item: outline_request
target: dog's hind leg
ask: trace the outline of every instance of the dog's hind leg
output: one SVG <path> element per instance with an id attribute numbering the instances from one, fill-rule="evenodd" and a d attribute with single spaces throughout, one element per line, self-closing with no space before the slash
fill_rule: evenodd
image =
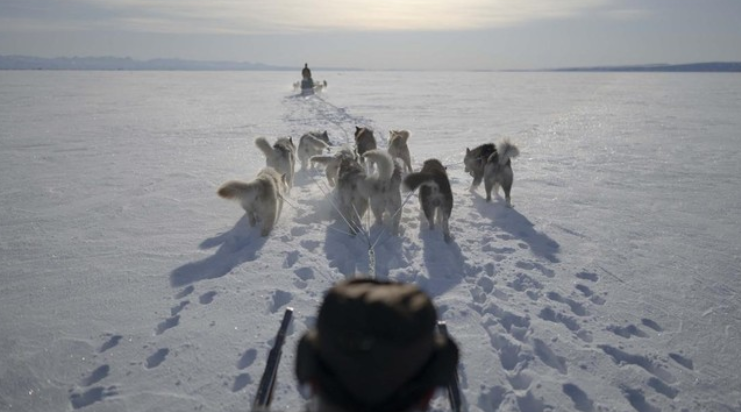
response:
<path id="1" fill-rule="evenodd" d="M 508 207 L 513 207 L 510 195 L 513 183 L 513 174 L 511 169 L 506 168 L 503 173 L 504 174 L 502 183 L 502 187 L 505 197 L 506 203 Z"/>
<path id="2" fill-rule="evenodd" d="M 383 223 L 383 215 L 385 207 L 382 201 L 377 199 L 371 198 L 370 203 L 370 207 L 375 218 L 375 223 L 379 225 Z"/>
<path id="3" fill-rule="evenodd" d="M 484 180 L 486 196 L 486 200 L 487 202 L 491 202 L 491 192 L 495 185 L 494 181 L 490 178 L 489 178 L 484 179 Z"/>
<path id="4" fill-rule="evenodd" d="M 413 169 L 411 163 L 411 158 L 409 154 L 410 153 L 404 153 L 402 157 L 402 161 L 404 162 L 405 168 L 408 173 L 412 173 L 413 171 Z"/>
<path id="5" fill-rule="evenodd" d="M 446 243 L 450 243 L 452 239 L 451 234 L 450 236 L 449 221 L 449 214 L 445 212 L 442 210 L 438 211 L 442 216 L 442 225 L 444 240 Z"/>
<path id="6" fill-rule="evenodd" d="M 434 230 L 435 224 L 435 214 L 436 208 L 428 202 L 426 202 L 428 203 L 423 205 L 423 211 L 426 218 L 428 222 L 429 228 L 430 230 Z"/>
<path id="7" fill-rule="evenodd" d="M 276 212 L 275 208 L 271 210 L 266 210 L 262 218 L 262 225 L 261 236 L 265 237 L 269 235 L 272 230 L 277 218 Z"/>
<path id="8" fill-rule="evenodd" d="M 250 227 L 254 227 L 256 225 L 257 221 L 257 216 L 254 210 L 246 210 L 246 214 L 248 215 L 249 223 Z"/>
<path id="9" fill-rule="evenodd" d="M 481 183 L 483 179 L 483 174 L 474 174 L 473 177 L 474 178 L 470 188 L 471 191 L 475 190 Z"/>

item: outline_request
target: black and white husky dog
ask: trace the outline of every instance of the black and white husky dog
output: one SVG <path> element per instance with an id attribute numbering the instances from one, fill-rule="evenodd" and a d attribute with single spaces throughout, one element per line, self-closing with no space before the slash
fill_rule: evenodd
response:
<path id="1" fill-rule="evenodd" d="M 465 169 L 473 178 L 471 190 L 475 190 L 480 184 L 483 179 L 484 182 L 487 201 L 491 201 L 491 193 L 497 194 L 500 185 L 504 192 L 507 205 L 512 208 L 511 197 L 511 190 L 513 183 L 513 172 L 511 164 L 511 160 L 519 155 L 519 150 L 517 146 L 506 139 L 496 144 L 489 143 L 478 146 L 472 150 L 467 148 L 464 159 Z"/>
<path id="2" fill-rule="evenodd" d="M 449 180 L 446 169 L 438 159 L 429 159 L 424 162 L 421 171 L 408 174 L 403 182 L 406 189 L 413 191 L 419 188 L 419 196 L 420 206 L 428 222 L 430 230 L 433 230 L 436 223 L 442 226 L 445 241 L 449 243 L 452 239 L 449 228 L 449 221 L 453 207 L 453 196 Z"/>

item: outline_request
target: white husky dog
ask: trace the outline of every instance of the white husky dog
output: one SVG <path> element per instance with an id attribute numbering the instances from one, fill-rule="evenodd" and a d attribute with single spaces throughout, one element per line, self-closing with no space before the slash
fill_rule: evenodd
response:
<path id="1" fill-rule="evenodd" d="M 392 157 L 401 159 L 404 164 L 406 172 L 410 173 L 413 171 L 411 163 L 411 157 L 407 142 L 410 136 L 410 132 L 407 130 L 392 130 L 388 132 L 390 136 L 389 140 L 388 151 L 392 156 Z"/>
<path id="2" fill-rule="evenodd" d="M 256 146 L 262 151 L 266 158 L 266 166 L 271 167 L 280 173 L 285 175 L 289 190 L 293 185 L 295 168 L 295 147 L 293 143 L 292 138 L 288 137 L 278 138 L 275 144 L 271 146 L 265 137 L 258 137 L 255 141 Z"/>
<path id="3" fill-rule="evenodd" d="M 374 149 L 365 152 L 363 156 L 367 162 L 377 165 L 377 173 L 366 180 L 366 184 L 364 188 L 369 198 L 371 211 L 374 215 L 376 224 L 384 224 L 384 213 L 390 220 L 393 235 L 398 235 L 401 216 L 401 209 L 402 205 L 400 185 L 401 187 L 401 168 L 394 160 L 390 153 L 384 150 Z"/>
<path id="4" fill-rule="evenodd" d="M 247 182 L 232 180 L 221 185 L 217 192 L 220 197 L 239 201 L 242 207 L 248 215 L 250 226 L 254 227 L 258 220 L 262 222 L 261 236 L 267 236 L 275 225 L 282 211 L 283 199 L 287 189 L 286 175 L 281 174 L 271 167 L 264 167 L 253 181 Z"/>
<path id="5" fill-rule="evenodd" d="M 331 146 L 328 135 L 326 131 L 323 132 L 310 132 L 305 134 L 300 138 L 297 153 L 299 159 L 301 163 L 302 170 L 306 170 L 309 166 L 311 157 L 314 156 L 320 155 Z M 312 161 L 311 165 L 312 169 L 314 165 Z"/>

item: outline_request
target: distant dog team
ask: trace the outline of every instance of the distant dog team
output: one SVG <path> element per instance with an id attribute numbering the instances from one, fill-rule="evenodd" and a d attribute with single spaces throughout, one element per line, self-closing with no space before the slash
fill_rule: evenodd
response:
<path id="1" fill-rule="evenodd" d="M 265 156 L 266 165 L 251 182 L 233 180 L 225 183 L 216 191 L 220 197 L 239 201 L 249 217 L 250 226 L 256 226 L 259 220 L 262 224 L 260 234 L 265 237 L 272 231 L 281 213 L 285 196 L 294 184 L 296 157 L 300 161 L 302 170 L 308 171 L 318 165 L 324 166 L 328 185 L 335 188 L 336 206 L 350 233 L 355 234 L 362 229 L 362 219 L 369 207 L 377 225 L 386 225 L 394 236 L 399 234 L 402 208 L 402 189 L 411 192 L 418 190 L 419 203 L 430 230 L 441 227 L 445 242 L 451 242 L 450 221 L 454 203 L 453 194 L 446 168 L 440 160 L 434 158 L 425 160 L 420 171 L 414 172 L 408 141 L 411 134 L 406 130 L 389 130 L 388 150 L 379 149 L 373 131 L 366 127 L 356 127 L 353 148 L 342 147 L 333 153 L 329 153 L 333 147 L 327 132 L 309 132 L 302 135 L 296 148 L 291 137 L 278 138 L 272 146 L 266 138 L 258 137 L 254 143 Z M 496 196 L 501 185 L 507 206 L 512 207 L 511 194 L 514 177 L 511 161 L 519 155 L 519 148 L 507 139 L 497 143 L 484 143 L 472 149 L 467 148 L 463 159 L 464 169 L 473 179 L 469 190 L 473 191 L 484 181 L 486 201 L 491 201 L 492 190 Z"/>

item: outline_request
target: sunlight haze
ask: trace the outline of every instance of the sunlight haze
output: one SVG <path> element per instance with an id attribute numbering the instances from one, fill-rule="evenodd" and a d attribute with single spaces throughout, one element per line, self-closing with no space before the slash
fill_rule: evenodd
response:
<path id="1" fill-rule="evenodd" d="M 570 0 L 550 1 L 540 0 L 378 1 L 362 0 L 290 1 L 100 0 L 4 0 L 0 5 L 0 55 L 27 55 L 43 57 L 82 56 L 115 56 L 139 59 L 166 58 L 247 61 L 276 65 L 298 65 L 307 60 L 324 67 L 379 69 L 519 69 L 587 65 L 670 63 L 741 60 L 741 2 L 730 0 L 693 1 L 689 0 Z"/>

